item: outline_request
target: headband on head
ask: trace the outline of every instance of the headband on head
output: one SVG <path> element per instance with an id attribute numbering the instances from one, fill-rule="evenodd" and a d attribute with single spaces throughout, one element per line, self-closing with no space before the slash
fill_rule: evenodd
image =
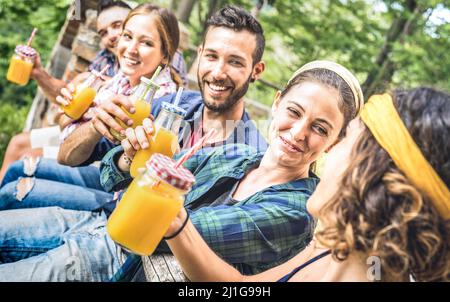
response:
<path id="1" fill-rule="evenodd" d="M 288 86 L 292 80 L 301 73 L 311 70 L 316 69 L 324 69 L 329 70 L 334 72 L 344 80 L 350 88 L 353 94 L 355 102 L 356 112 L 360 113 L 364 105 L 364 99 L 363 95 L 362 90 L 358 81 L 354 75 L 347 69 L 341 65 L 337 63 L 331 61 L 321 60 L 316 60 L 318 61 L 313 61 L 306 64 L 296 71 L 288 82 Z"/>
<path id="2" fill-rule="evenodd" d="M 361 117 L 366 126 L 367 126 L 378 143 L 389 155 L 396 165 L 405 175 L 411 183 L 428 196 L 442 217 L 446 219 L 450 219 L 450 191 L 436 172 L 423 155 L 421 151 L 414 141 L 400 117 L 393 103 L 392 97 L 387 93 L 382 95 L 374 95 L 369 99 L 361 113 Z"/>

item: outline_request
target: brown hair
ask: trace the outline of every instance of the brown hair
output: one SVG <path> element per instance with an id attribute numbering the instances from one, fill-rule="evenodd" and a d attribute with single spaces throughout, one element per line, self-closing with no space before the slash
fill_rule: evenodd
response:
<path id="1" fill-rule="evenodd" d="M 149 3 L 145 3 L 139 5 L 130 11 L 123 23 L 123 30 L 127 22 L 135 15 L 146 15 L 155 16 L 154 21 L 157 30 L 161 40 L 162 52 L 168 61 L 167 65 L 170 69 L 172 78 L 178 86 L 182 86 L 183 84 L 181 77 L 170 65 L 179 44 L 180 36 L 178 22 L 174 14 L 170 10 L 153 5 Z"/>
<path id="2" fill-rule="evenodd" d="M 343 126 L 339 134 L 339 138 L 345 137 L 346 129 L 349 123 L 357 114 L 357 110 L 356 108 L 357 104 L 355 98 L 351 89 L 347 83 L 335 72 L 331 70 L 323 68 L 315 68 L 298 74 L 288 82 L 288 84 L 281 93 L 282 97 L 289 92 L 290 89 L 295 86 L 305 82 L 314 82 L 336 89 L 339 93 L 340 98 L 339 103 L 339 108 L 344 117 L 344 121 Z"/>
<path id="3" fill-rule="evenodd" d="M 381 277 L 383 281 L 408 281 L 410 274 L 416 280 L 427 281 L 450 280 L 450 221 L 442 218 L 428 198 L 412 185 L 374 138 L 367 127 L 360 136 L 352 151 L 351 163 L 341 179 L 340 190 L 321 210 L 320 216 L 324 228 L 315 235 L 320 242 L 332 249 L 334 258 L 338 260 L 345 260 L 352 251 L 360 252 L 369 256 L 378 256 L 381 261 Z M 428 88 L 420 88 L 412 91 L 395 91 L 394 96 L 394 103 L 406 127 L 424 155 L 448 187 L 450 183 L 450 118 L 450 95 Z"/>

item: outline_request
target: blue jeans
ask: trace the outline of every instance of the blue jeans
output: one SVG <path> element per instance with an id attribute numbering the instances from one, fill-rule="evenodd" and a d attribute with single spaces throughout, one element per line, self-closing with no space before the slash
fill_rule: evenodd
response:
<path id="1" fill-rule="evenodd" d="M 10 166 L 4 178 L 0 192 L 0 210 L 57 206 L 67 209 L 90 211 L 98 209 L 113 199 L 113 194 L 105 192 L 100 184 L 99 177 L 99 168 L 92 166 L 80 167 L 74 168 L 58 164 L 55 160 L 47 159 L 41 159 L 37 165 L 36 169 L 32 175 L 28 174 L 24 172 L 24 161 L 17 161 Z M 18 195 L 18 185 L 22 178 L 33 176 L 30 180 L 29 186 L 24 193 Z"/>
<path id="2" fill-rule="evenodd" d="M 60 182 L 103 191 L 103 188 L 100 183 L 100 172 L 98 168 L 94 166 L 72 167 L 59 164 L 56 160 L 52 159 L 40 158 L 35 169 L 28 169 L 30 170 L 34 170 L 31 174 L 25 172 L 25 162 L 21 160 L 15 162 L 10 165 L 5 175 L 0 188 L 11 182 L 19 180 L 22 177 L 30 177 L 32 176 L 39 179 L 43 179 Z"/>
<path id="3" fill-rule="evenodd" d="M 116 246 L 106 231 L 106 218 L 104 213 L 67 210 L 56 207 L 28 209 L 0 211 L 0 281 L 108 281 L 119 268 L 120 264 Z"/>

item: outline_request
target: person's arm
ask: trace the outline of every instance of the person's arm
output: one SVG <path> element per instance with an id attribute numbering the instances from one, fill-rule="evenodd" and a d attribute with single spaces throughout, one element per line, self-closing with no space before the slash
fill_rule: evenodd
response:
<path id="1" fill-rule="evenodd" d="M 65 141 L 61 144 L 57 159 L 58 163 L 65 165 L 71 166 L 75 166 L 79 165 L 87 160 L 94 150 L 96 145 L 102 137 L 93 126 L 92 120 L 81 125 L 71 134 L 67 137 Z"/>
<path id="2" fill-rule="evenodd" d="M 128 111 L 133 113 L 134 109 L 131 102 L 127 98 L 123 96 L 116 95 L 113 99 L 109 101 L 105 100 L 98 106 L 94 110 L 94 116 L 90 122 L 84 124 L 73 131 L 64 141 L 61 145 L 58 155 L 58 162 L 65 165 L 74 166 L 79 165 L 87 160 L 95 149 L 96 145 L 103 136 L 112 142 L 118 144 L 119 142 L 114 138 L 110 132 L 111 127 L 119 133 L 125 131 L 114 118 L 118 118 L 126 124 L 133 121 L 124 112 L 121 108 L 122 105 Z"/>
<path id="3" fill-rule="evenodd" d="M 41 56 L 37 55 L 30 77 L 36 81 L 38 85 L 41 89 L 45 96 L 52 102 L 56 103 L 56 98 L 60 93 L 61 89 L 65 87 L 67 84 L 65 81 L 52 77 L 43 67 L 41 63 L 40 57 Z M 70 82 L 76 84 L 86 79 L 89 74 L 90 73 L 86 72 L 78 75 Z"/>
<path id="4" fill-rule="evenodd" d="M 292 257 L 295 250 L 301 250 L 312 235 L 312 228 L 314 224 L 312 217 L 306 212 L 304 204 L 304 196 L 299 192 L 275 192 L 271 195 L 270 190 L 264 193 L 260 192 L 255 194 L 252 201 L 248 199 L 244 202 L 232 205 L 205 206 L 192 212 L 191 218 L 192 222 L 206 242 L 229 263 L 241 266 L 246 266 L 259 270 L 267 266 L 271 263 L 278 263 Z"/>
<path id="5" fill-rule="evenodd" d="M 190 281 L 213 282 L 270 282 L 277 281 L 290 272 L 300 263 L 304 263 L 306 255 L 300 253 L 292 258 L 288 261 L 271 269 L 258 274 L 249 276 L 243 275 L 236 269 L 225 261 L 214 252 L 208 245 L 197 230 L 192 222 L 189 219 L 184 228 L 173 238 L 166 241 L 172 252 L 178 261 L 183 271 Z M 187 217 L 186 209 L 182 209 L 169 228 L 165 237 L 169 237 L 182 228 L 182 226 Z"/>

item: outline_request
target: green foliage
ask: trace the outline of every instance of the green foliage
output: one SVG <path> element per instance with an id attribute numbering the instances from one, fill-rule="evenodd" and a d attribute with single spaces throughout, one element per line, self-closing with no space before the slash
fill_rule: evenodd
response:
<path id="1" fill-rule="evenodd" d="M 14 105 L 8 104 L 2 104 L 0 107 L 0 123 L 1 127 L 0 138 L 0 158 L 3 159 L 4 153 L 12 134 L 18 133 L 23 127 L 28 109 L 27 107 L 19 107 Z"/>
<path id="2" fill-rule="evenodd" d="M 36 91 L 36 84 L 32 81 L 26 86 L 22 87 L 11 83 L 6 80 L 6 74 L 10 59 L 17 44 L 25 44 L 32 31 L 33 27 L 38 27 L 38 32 L 33 42 L 33 47 L 39 51 L 43 62 L 47 61 L 61 27 L 65 20 L 70 0 L 57 1 L 51 0 L 33 0 L 24 1 L 0 0 L 0 119 L 1 123 L 0 134 L 0 161 L 2 160 L 4 151 L 11 136 L 21 131 L 30 105 Z"/>

